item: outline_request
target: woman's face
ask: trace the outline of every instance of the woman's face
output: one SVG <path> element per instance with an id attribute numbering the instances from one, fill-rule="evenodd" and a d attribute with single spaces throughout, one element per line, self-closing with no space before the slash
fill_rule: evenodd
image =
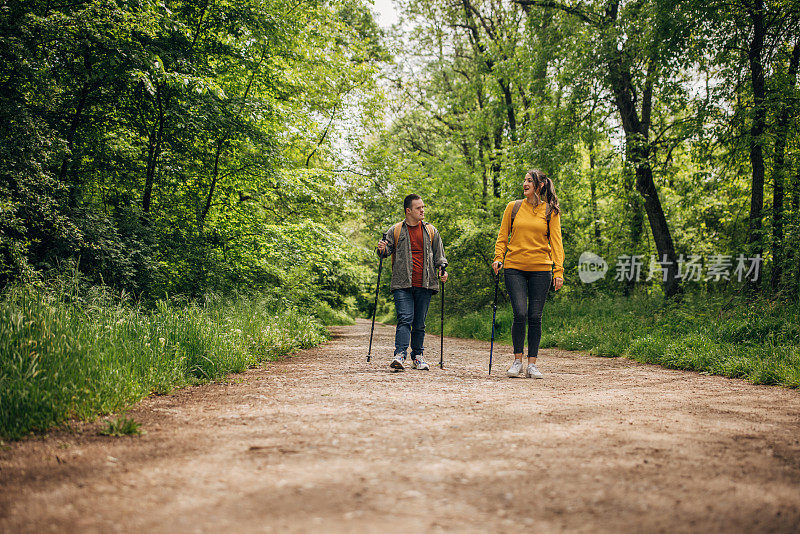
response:
<path id="1" fill-rule="evenodd" d="M 536 179 L 530 174 L 526 174 L 526 175 L 523 181 L 523 192 L 525 197 L 529 199 L 533 198 L 534 194 L 538 193 L 541 196 L 543 188 L 543 183 L 538 183 Z"/>

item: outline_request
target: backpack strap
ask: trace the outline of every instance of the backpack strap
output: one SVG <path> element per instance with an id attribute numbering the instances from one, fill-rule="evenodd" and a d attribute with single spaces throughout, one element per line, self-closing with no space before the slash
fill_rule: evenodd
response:
<path id="1" fill-rule="evenodd" d="M 510 217 L 510 225 L 508 234 L 510 240 L 511 233 L 513 229 L 513 224 L 516 216 L 522 204 L 523 199 L 519 199 L 515 201 Z"/>
<path id="2" fill-rule="evenodd" d="M 429 236 L 430 241 L 432 246 L 433 242 L 433 238 L 435 234 L 435 232 L 433 226 L 429 223 L 427 223 L 423 221 L 423 224 Z"/>
<path id="3" fill-rule="evenodd" d="M 392 260 L 392 267 L 394 266 L 395 260 L 395 254 L 400 233 L 402 226 L 403 221 L 397 223 L 392 227 L 393 239 L 393 251 L 391 256 Z"/>
<path id="4" fill-rule="evenodd" d="M 404 221 L 400 221 L 393 226 L 393 235 L 394 241 L 393 241 L 395 248 L 402 228 L 402 222 Z"/>

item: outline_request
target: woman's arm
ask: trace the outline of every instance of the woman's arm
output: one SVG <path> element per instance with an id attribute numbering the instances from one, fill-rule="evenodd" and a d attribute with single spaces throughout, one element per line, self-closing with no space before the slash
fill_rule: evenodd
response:
<path id="1" fill-rule="evenodd" d="M 507 206 L 504 212 L 495 246 L 494 263 L 498 262 L 502 263 L 508 246 L 509 233 L 510 217 L 511 212 L 513 209 L 514 202 L 510 202 Z"/>
<path id="2" fill-rule="evenodd" d="M 560 221 L 560 214 L 554 213 L 549 221 L 550 241 L 550 253 L 553 264 L 553 277 L 561 279 L 563 284 L 564 272 L 564 263 L 565 255 L 563 247 L 562 235 Z"/>

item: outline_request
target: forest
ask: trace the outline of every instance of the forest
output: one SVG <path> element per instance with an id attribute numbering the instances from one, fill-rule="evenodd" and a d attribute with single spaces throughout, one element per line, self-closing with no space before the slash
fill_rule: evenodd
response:
<path id="1" fill-rule="evenodd" d="M 553 179 L 560 200 L 565 253 L 565 287 L 551 294 L 542 344 L 795 387 L 800 386 L 800 87 L 800 3 L 796 0 L 397 0 L 398 24 L 379 26 L 373 4 L 360 0 L 0 0 L 0 351 L 0 435 L 17 436 L 76 414 L 108 410 L 155 391 L 220 376 L 268 357 L 269 348 L 296 334 L 284 352 L 325 339 L 324 325 L 372 316 L 379 260 L 373 247 L 389 226 L 403 217 L 402 200 L 411 191 L 420 194 L 445 243 L 451 277 L 446 286 L 447 334 L 488 339 L 494 288 L 490 265 L 502 211 L 518 197 L 526 171 L 539 167 Z M 129 366 L 139 382 L 109 400 L 94 391 L 115 365 Z M 241 359 L 229 365 L 210 364 L 222 328 L 236 333 Z M 384 275 L 377 319 L 391 322 L 393 310 Z M 145 369 L 164 354 L 173 359 L 169 372 L 154 378 Z M 265 324 L 307 324 L 265 339 Z M 98 363 L 94 372 L 67 363 L 75 358 Z M 498 332 L 508 335 L 509 310 L 498 316 Z M 53 413 L 23 424 L 20 413 Z M 88 407 L 79 409 L 74 391 L 83 391 Z"/>

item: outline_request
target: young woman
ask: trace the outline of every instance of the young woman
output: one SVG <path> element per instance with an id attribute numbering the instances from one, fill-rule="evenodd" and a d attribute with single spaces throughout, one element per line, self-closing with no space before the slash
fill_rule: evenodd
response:
<path id="1" fill-rule="evenodd" d="M 560 209 L 553 183 L 542 171 L 534 169 L 527 173 L 523 181 L 524 201 L 510 202 L 505 210 L 495 246 L 495 256 L 492 266 L 496 275 L 504 267 L 504 280 L 512 304 L 513 314 L 512 338 L 514 347 L 514 361 L 507 373 L 510 378 L 521 374 L 526 322 L 528 342 L 528 364 L 524 376 L 531 378 L 542 378 L 542 374 L 535 365 L 541 336 L 541 319 L 545 300 L 551 283 L 557 291 L 563 286 L 564 254 L 560 221 Z"/>

